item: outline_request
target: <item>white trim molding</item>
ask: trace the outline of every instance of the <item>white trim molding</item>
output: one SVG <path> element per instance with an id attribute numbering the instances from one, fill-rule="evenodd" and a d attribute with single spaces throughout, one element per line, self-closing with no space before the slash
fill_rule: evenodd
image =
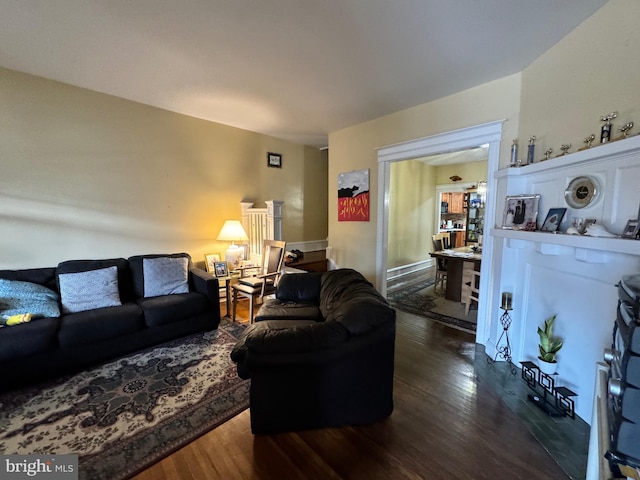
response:
<path id="1" fill-rule="evenodd" d="M 386 291 L 388 247 L 387 247 L 389 215 L 390 164 L 394 162 L 473 148 L 488 145 L 488 179 L 485 215 L 485 226 L 495 225 L 496 203 L 495 194 L 497 183 L 494 174 L 499 168 L 499 154 L 504 120 L 496 121 L 379 148 L 378 152 L 378 208 L 376 254 L 376 279 L 378 288 L 386 297 Z M 489 337 L 491 321 L 488 314 L 496 309 L 490 294 L 493 289 L 494 266 L 492 256 L 493 252 L 491 235 L 485 232 L 483 243 L 483 259 L 481 269 L 482 280 L 480 287 L 476 341 L 484 345 Z"/>

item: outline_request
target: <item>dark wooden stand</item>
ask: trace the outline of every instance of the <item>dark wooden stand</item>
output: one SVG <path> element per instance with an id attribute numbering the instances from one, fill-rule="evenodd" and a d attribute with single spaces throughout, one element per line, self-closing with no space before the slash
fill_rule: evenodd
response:
<path id="1" fill-rule="evenodd" d="M 285 261 L 286 266 L 304 270 L 308 272 L 323 272 L 327 271 L 327 264 L 326 253 L 323 249 L 318 251 L 304 252 L 303 258 L 289 262 Z"/>

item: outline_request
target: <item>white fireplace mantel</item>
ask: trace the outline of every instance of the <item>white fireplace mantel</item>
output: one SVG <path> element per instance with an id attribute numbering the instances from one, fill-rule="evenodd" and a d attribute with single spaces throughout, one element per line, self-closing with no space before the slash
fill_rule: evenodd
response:
<path id="1" fill-rule="evenodd" d="M 514 363 L 537 360 L 537 328 L 548 316 L 557 315 L 555 333 L 565 341 L 559 356 L 558 383 L 576 392 L 576 413 L 587 422 L 591 421 L 596 363 L 602 360 L 603 350 L 610 345 L 617 300 L 616 282 L 624 275 L 640 273 L 640 240 L 612 237 L 595 237 L 562 233 L 532 232 L 502 228 L 503 201 L 497 201 L 495 226 L 488 233 L 493 238 L 492 257 L 498 260 L 491 265 L 490 292 L 493 305 L 499 305 L 501 292 L 513 292 L 513 322 L 509 331 Z M 640 200 L 640 135 L 525 166 L 498 170 L 494 175 L 497 185 L 497 195 L 540 194 L 538 225 L 543 222 L 550 208 L 568 208 L 560 229 L 563 233 L 576 217 L 594 219 L 612 234 L 620 235 L 629 219 L 637 219 Z M 601 192 L 596 201 L 582 209 L 572 209 L 564 201 L 564 192 L 572 178 L 588 174 L 598 180 Z M 498 308 L 491 316 L 488 338 L 485 347 L 488 355 L 493 356 L 502 345 L 497 343 L 503 330 L 498 320 L 501 312 Z"/>

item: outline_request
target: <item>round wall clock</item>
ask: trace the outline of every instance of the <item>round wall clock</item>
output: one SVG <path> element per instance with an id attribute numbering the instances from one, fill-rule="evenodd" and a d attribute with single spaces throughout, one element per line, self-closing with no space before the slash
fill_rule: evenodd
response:
<path id="1" fill-rule="evenodd" d="M 566 203 L 573 208 L 579 209 L 587 206 L 596 200 L 600 193 L 600 188 L 598 182 L 594 177 L 586 176 L 580 176 L 571 180 L 564 194 Z"/>

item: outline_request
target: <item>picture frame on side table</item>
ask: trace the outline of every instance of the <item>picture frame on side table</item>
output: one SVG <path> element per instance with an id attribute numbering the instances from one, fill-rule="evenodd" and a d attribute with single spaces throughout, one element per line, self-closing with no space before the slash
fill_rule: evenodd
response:
<path id="1" fill-rule="evenodd" d="M 204 255 L 205 261 L 205 270 L 210 273 L 213 273 L 215 270 L 215 264 L 216 262 L 220 262 L 220 254 L 216 253 L 209 253 Z"/>
<path id="2" fill-rule="evenodd" d="M 633 239 L 638 238 L 640 227 L 640 221 L 637 219 L 629 219 L 623 231 L 621 236 L 624 238 L 629 238 Z"/>
<path id="3" fill-rule="evenodd" d="M 503 229 L 525 230 L 535 230 L 538 212 L 538 208 L 540 197 L 539 193 L 531 195 L 517 195 L 505 197 L 505 205 L 502 226 Z"/>
<path id="4" fill-rule="evenodd" d="M 215 276 L 218 277 L 225 277 L 229 276 L 228 265 L 226 261 L 217 261 L 219 262 L 215 262 L 214 267 Z"/>
<path id="5" fill-rule="evenodd" d="M 545 219 L 541 228 L 541 231 L 550 232 L 557 232 L 560 225 L 566 212 L 567 208 L 551 208 L 548 213 Z"/>

